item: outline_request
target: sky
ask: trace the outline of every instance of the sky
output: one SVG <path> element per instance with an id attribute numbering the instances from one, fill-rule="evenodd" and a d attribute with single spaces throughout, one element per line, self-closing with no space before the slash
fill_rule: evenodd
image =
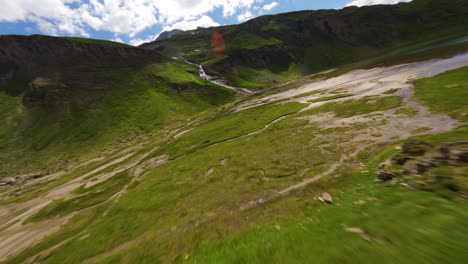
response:
<path id="1" fill-rule="evenodd" d="M 394 4 L 400 2 L 407 2 L 412 0 L 0 0 L 0 34 L 20 34 L 24 35 L 39 34 L 58 36 L 77 36 L 111 40 L 136 45 L 153 40 L 163 31 L 174 29 L 190 30 L 199 27 L 206 27 L 241 23 L 258 16 L 301 10 L 338 9 L 352 5 L 360 6 L 378 4 Z"/>

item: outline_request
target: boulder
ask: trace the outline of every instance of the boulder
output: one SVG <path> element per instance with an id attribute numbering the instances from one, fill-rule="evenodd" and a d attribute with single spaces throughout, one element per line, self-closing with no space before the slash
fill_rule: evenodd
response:
<path id="1" fill-rule="evenodd" d="M 379 172 L 378 177 L 379 180 L 384 182 L 389 181 L 399 176 L 397 173 L 386 170 L 383 170 Z"/>
<path id="2" fill-rule="evenodd" d="M 331 195 L 327 192 L 326 192 L 322 194 L 318 199 L 323 202 L 330 204 L 333 203 L 333 199 Z"/>

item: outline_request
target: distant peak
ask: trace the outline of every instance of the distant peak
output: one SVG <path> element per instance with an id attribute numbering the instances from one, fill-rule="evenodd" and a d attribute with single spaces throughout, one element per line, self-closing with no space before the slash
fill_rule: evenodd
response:
<path id="1" fill-rule="evenodd" d="M 163 32 L 157 37 L 156 41 L 171 38 L 173 36 L 184 32 L 183 30 L 177 29 L 172 29 L 174 30 L 166 31 Z"/>

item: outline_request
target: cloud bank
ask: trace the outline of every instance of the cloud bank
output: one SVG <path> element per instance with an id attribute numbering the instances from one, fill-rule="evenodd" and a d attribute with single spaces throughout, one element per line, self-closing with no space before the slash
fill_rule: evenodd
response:
<path id="1" fill-rule="evenodd" d="M 176 29 L 188 30 L 203 27 L 219 26 L 222 20 L 231 22 L 243 22 L 273 10 L 281 11 L 277 6 L 282 6 L 282 11 L 288 10 L 286 6 L 291 0 L 155 0 L 22 0 L 0 0 L 0 22 L 14 23 L 25 22 L 34 24 L 41 33 L 52 35 L 75 35 L 89 37 L 104 32 L 108 38 L 120 41 L 127 39 L 130 44 L 136 45 L 152 40 L 158 36 L 161 31 Z M 394 4 L 402 0 L 349 0 L 349 5 Z"/>

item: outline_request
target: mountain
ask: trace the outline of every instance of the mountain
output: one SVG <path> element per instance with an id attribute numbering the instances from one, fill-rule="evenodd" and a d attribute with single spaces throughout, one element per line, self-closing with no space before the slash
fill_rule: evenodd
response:
<path id="1" fill-rule="evenodd" d="M 222 75 L 233 85 L 243 87 L 260 88 L 287 81 L 304 74 L 314 73 L 348 63 L 377 55 L 390 49 L 426 40 L 433 40 L 456 34 L 467 34 L 464 26 L 467 22 L 468 2 L 459 0 L 415 0 L 410 2 L 391 5 L 366 6 L 361 8 L 349 7 L 339 10 L 303 11 L 255 18 L 242 24 L 189 31 L 169 39 L 143 44 L 142 48 L 153 49 L 171 56 L 180 57 L 202 64 L 214 75 Z M 223 52 L 213 52 L 211 40 L 216 31 L 223 39 Z"/>
<path id="2" fill-rule="evenodd" d="M 154 51 L 137 48 L 114 42 L 75 38 L 63 38 L 44 36 L 0 36 L 0 94 L 2 98 L 1 106 L 3 119 L 8 121 L 0 129 L 0 158 L 7 164 L 0 169 L 0 175 L 7 175 L 13 171 L 48 170 L 43 167 L 56 168 L 73 158 L 79 158 L 84 155 L 92 155 L 120 142 L 145 137 L 155 129 L 169 124 L 174 125 L 198 112 L 226 102 L 232 97 L 232 92 L 224 88 L 198 78 L 198 68 L 166 57 Z M 7 162 L 14 159 L 24 160 L 29 165 Z M 58 152 L 67 154 L 57 156 Z"/>
<path id="3" fill-rule="evenodd" d="M 0 36 L 0 263 L 377 263 L 467 263 L 468 223 L 468 40 L 466 28 L 466 1 L 415 0 L 406 4 L 298 12 L 261 17 L 240 25 L 194 30 L 138 47 L 102 40 L 40 36 Z"/>
<path id="4" fill-rule="evenodd" d="M 170 38 L 175 35 L 181 34 L 185 31 L 177 29 L 172 29 L 174 30 L 166 31 L 162 32 L 157 38 L 156 41 L 158 41 Z"/>
<path id="5" fill-rule="evenodd" d="M 148 64 L 161 62 L 165 59 L 156 52 L 147 51 L 112 42 L 98 41 L 94 43 L 87 43 L 81 39 L 68 39 L 36 35 L 34 36 L 0 36 L 0 76 L 1 80 L 0 89 L 11 95 L 16 96 L 25 93 L 24 100 L 32 104 L 51 104 L 59 102 L 50 99 L 56 96 L 67 95 L 63 100 L 72 100 L 81 101 L 83 95 L 88 95 L 92 93 L 98 93 L 106 89 L 110 88 L 112 79 L 109 78 L 113 72 L 129 69 L 143 67 Z M 32 81 L 34 85 L 29 85 Z"/>

